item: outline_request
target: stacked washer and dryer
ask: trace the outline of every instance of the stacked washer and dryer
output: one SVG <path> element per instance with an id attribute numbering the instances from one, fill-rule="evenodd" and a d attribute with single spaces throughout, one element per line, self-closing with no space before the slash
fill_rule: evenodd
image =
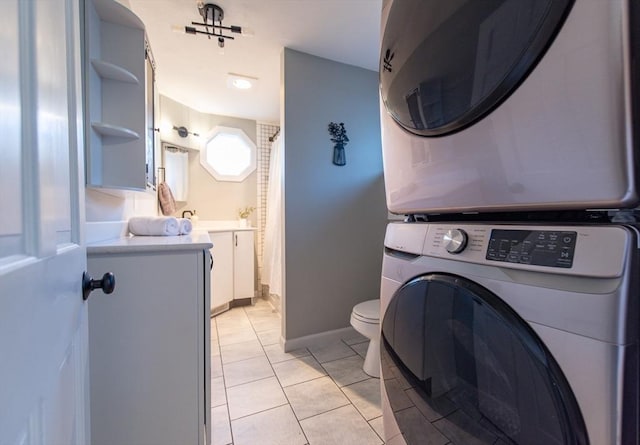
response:
<path id="1" fill-rule="evenodd" d="M 640 445 L 639 415 L 640 233 L 636 224 L 640 157 L 640 5 L 634 0 L 384 0 L 380 68 L 382 139 L 387 204 L 391 212 L 407 216 L 404 223 L 390 223 L 386 232 L 381 287 L 381 380 L 386 444 Z"/>

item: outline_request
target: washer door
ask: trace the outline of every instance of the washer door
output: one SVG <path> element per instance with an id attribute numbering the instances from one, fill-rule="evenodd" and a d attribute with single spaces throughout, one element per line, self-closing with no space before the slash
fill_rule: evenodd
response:
<path id="1" fill-rule="evenodd" d="M 383 317 L 381 346 L 383 383 L 395 420 L 408 445 L 425 444 L 507 444 L 530 445 L 588 444 L 586 429 L 575 398 L 559 366 L 534 331 L 503 301 L 486 289 L 464 278 L 442 274 L 428 274 L 414 279 L 402 286 L 393 296 Z"/>
<path id="2" fill-rule="evenodd" d="M 561 28 L 575 0 L 396 0 L 390 8 L 383 36 L 380 59 L 380 87 L 382 100 L 393 119 L 409 132 L 424 136 L 440 136 L 458 131 L 480 119 L 505 100 L 534 68 Z"/>

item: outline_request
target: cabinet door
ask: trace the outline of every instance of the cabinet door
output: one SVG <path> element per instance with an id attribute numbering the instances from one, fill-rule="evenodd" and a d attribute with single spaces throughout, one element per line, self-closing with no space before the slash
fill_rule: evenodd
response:
<path id="1" fill-rule="evenodd" d="M 85 9 L 85 80 L 87 87 L 86 102 L 87 184 L 112 193 L 118 190 L 131 190 L 146 191 L 148 182 L 153 182 L 154 165 L 147 165 L 147 139 L 154 136 L 153 123 L 147 125 L 146 98 L 147 81 L 145 51 L 145 27 L 143 22 L 129 9 L 116 0 L 87 0 L 83 2 Z"/>
<path id="2" fill-rule="evenodd" d="M 169 254 L 110 254 L 89 256 L 88 267 L 91 276 L 98 276 L 106 270 L 112 271 L 118 279 L 114 293 L 107 296 L 95 295 L 89 301 L 89 350 L 99 353 L 90 354 L 91 445 L 139 444 L 169 445 L 202 443 L 202 409 L 198 405 L 203 393 L 202 364 L 200 357 L 205 351 L 197 338 L 204 337 L 204 330 L 199 330 L 203 287 L 203 252 L 178 252 Z"/>
<path id="3" fill-rule="evenodd" d="M 253 231 L 239 231 L 234 233 L 234 299 L 250 298 L 254 297 L 255 284 L 254 281 L 254 235 Z"/>
<path id="4" fill-rule="evenodd" d="M 211 309 L 215 308 L 228 302 L 233 299 L 233 268 L 234 264 L 233 255 L 233 232 L 212 232 L 209 234 L 213 245 L 212 251 L 213 259 L 213 267 L 211 271 Z"/>

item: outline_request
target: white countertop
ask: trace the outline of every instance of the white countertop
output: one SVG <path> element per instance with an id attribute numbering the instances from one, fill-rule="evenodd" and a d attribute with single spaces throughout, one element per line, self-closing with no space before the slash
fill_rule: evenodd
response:
<path id="1" fill-rule="evenodd" d="M 256 231 L 256 227 L 242 227 L 238 220 L 201 220 L 194 224 L 192 233 L 188 235 L 176 236 L 133 236 L 128 234 L 127 221 L 97 222 L 87 223 L 87 252 L 91 254 L 137 252 L 157 252 L 169 250 L 193 250 L 208 249 L 213 246 L 207 233 L 235 231 Z"/>
<path id="2" fill-rule="evenodd" d="M 204 220 L 200 220 L 193 226 L 195 230 L 201 230 L 209 232 L 216 232 L 239 231 L 254 231 L 258 229 L 254 227 L 246 227 L 240 226 L 239 222 L 235 220 L 209 220 L 211 221 Z"/>
<path id="3" fill-rule="evenodd" d="M 210 249 L 212 245 L 207 231 L 203 230 L 199 227 L 188 235 L 172 236 L 126 236 L 92 243 L 87 245 L 87 254 L 118 253 L 160 252 Z"/>

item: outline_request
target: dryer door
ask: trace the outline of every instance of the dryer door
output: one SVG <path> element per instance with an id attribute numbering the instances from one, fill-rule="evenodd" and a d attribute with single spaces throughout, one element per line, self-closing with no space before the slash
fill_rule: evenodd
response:
<path id="1" fill-rule="evenodd" d="M 380 56 L 380 85 L 382 100 L 393 119 L 408 131 L 425 136 L 440 136 L 460 130 L 481 118 L 506 99 L 531 71 L 554 39 L 575 0 L 403 0 L 392 3 L 385 27 Z"/>
<path id="2" fill-rule="evenodd" d="M 384 315 L 382 327 L 382 369 L 384 386 L 393 416 L 408 445 L 431 443 L 473 444 L 564 445 L 588 444 L 586 428 L 571 388 L 555 360 L 535 332 L 503 301 L 486 289 L 464 278 L 442 274 L 429 274 L 414 279 L 404 285 L 394 294 Z"/>

